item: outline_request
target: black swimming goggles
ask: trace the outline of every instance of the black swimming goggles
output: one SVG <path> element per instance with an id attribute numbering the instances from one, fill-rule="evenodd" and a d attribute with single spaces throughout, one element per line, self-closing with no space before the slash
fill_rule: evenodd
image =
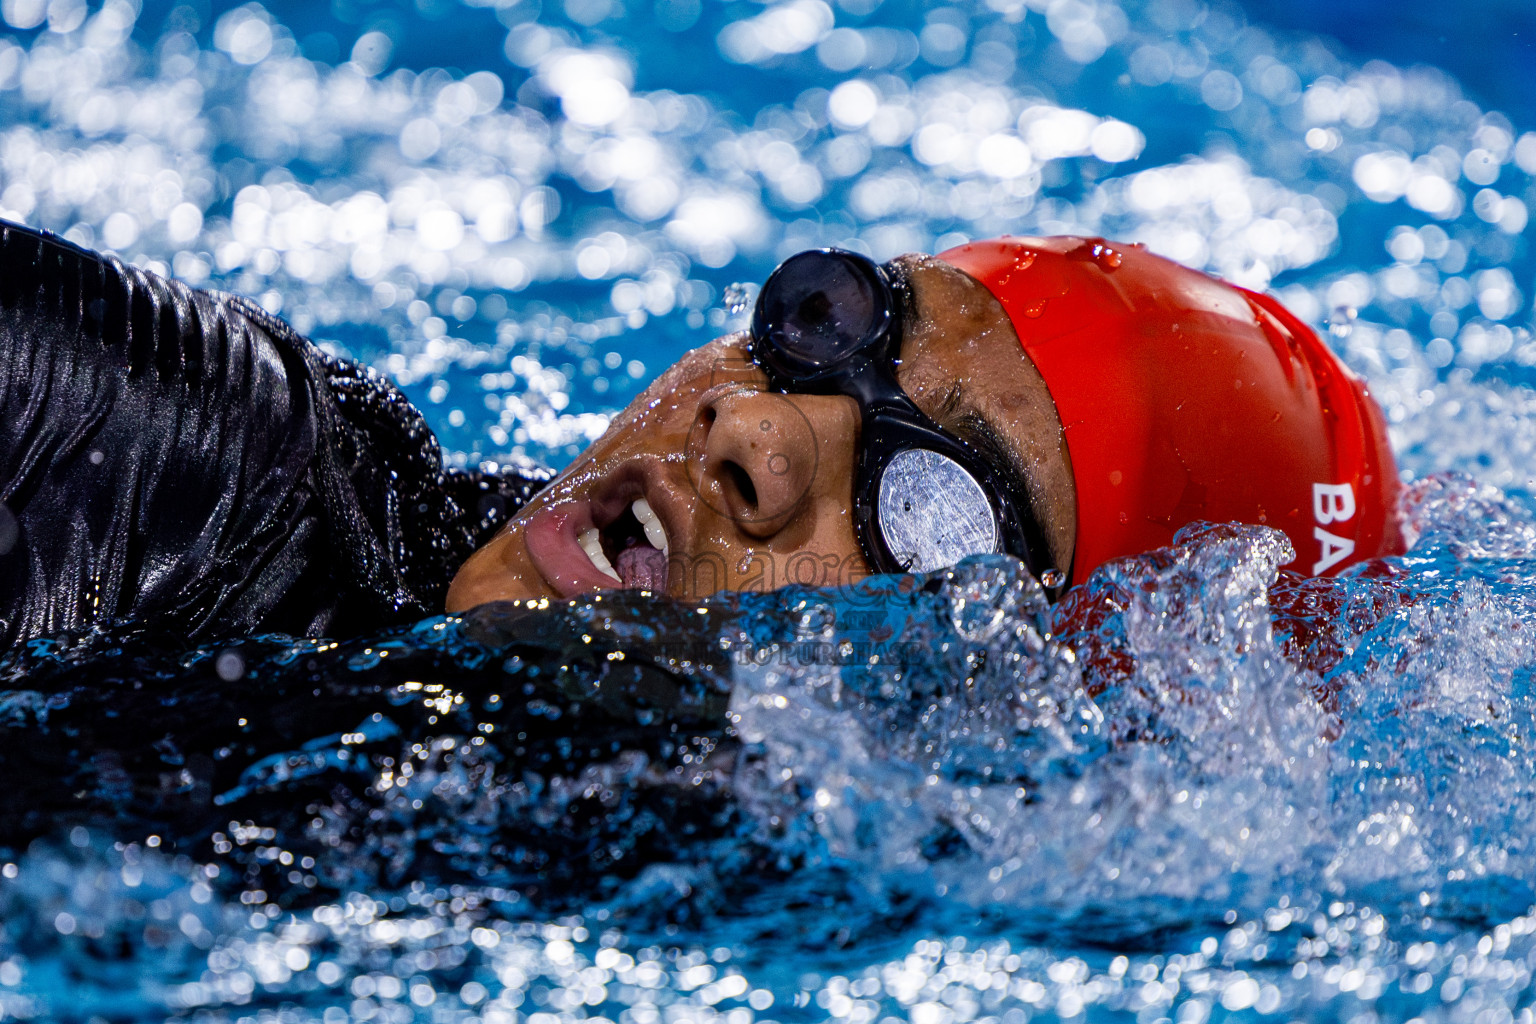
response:
<path id="1" fill-rule="evenodd" d="M 1052 589 L 1062 583 L 1027 495 L 1009 483 L 1009 477 L 969 444 L 947 432 L 923 412 L 900 387 L 895 372 L 901 338 L 899 286 L 872 260 L 851 251 L 829 248 L 801 252 L 782 263 L 762 285 L 752 319 L 750 348 L 753 360 L 768 376 L 770 387 L 781 393 L 848 395 L 860 403 L 861 445 L 853 491 L 855 529 L 865 556 L 877 573 L 929 572 L 951 566 L 968 554 L 1006 552 L 1020 558 L 1035 576 Z"/>

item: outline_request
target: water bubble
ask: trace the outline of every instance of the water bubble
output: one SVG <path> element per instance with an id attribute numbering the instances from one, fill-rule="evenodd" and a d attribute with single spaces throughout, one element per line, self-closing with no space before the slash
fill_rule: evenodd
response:
<path id="1" fill-rule="evenodd" d="M 352 63 L 369 76 L 380 74 L 388 65 L 393 54 L 394 44 L 388 35 L 380 31 L 371 31 L 365 33 L 355 42 L 350 54 Z"/>
<path id="2" fill-rule="evenodd" d="M 751 284 L 738 282 L 727 285 L 722 294 L 722 301 L 728 313 L 733 316 L 738 315 L 745 311 L 752 302 L 756 286 Z"/>
<path id="3" fill-rule="evenodd" d="M 238 63 L 248 65 L 255 64 L 266 58 L 273 48 L 274 37 L 271 24 L 262 8 L 253 3 L 238 8 L 223 15 L 216 24 L 214 36 L 215 44 L 230 55 Z"/>
<path id="4" fill-rule="evenodd" d="M 5 0 L 0 6 L 0 14 L 12 28 L 24 30 L 36 28 L 46 19 L 48 6 L 45 0 Z"/>
<path id="5" fill-rule="evenodd" d="M 233 682 L 241 678 L 244 674 L 246 669 L 245 660 L 239 652 L 232 650 L 227 650 L 220 653 L 215 661 L 215 670 L 217 675 L 226 682 Z"/>
<path id="6" fill-rule="evenodd" d="M 1328 318 L 1328 325 L 1329 331 L 1333 336 L 1341 339 L 1349 337 L 1358 318 L 1358 311 L 1354 306 L 1341 305 L 1334 307 Z"/>

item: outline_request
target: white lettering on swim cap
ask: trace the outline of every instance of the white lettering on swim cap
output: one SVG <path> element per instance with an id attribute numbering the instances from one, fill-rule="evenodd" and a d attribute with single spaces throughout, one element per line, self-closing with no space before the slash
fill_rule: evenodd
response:
<path id="1" fill-rule="evenodd" d="M 1321 483 L 1313 483 L 1313 505 L 1315 521 L 1320 524 L 1351 520 L 1357 510 L 1351 483 L 1333 485 Z"/>
<path id="2" fill-rule="evenodd" d="M 1322 557 L 1312 566 L 1312 575 L 1319 575 L 1350 556 L 1355 551 L 1355 542 L 1351 539 L 1339 537 L 1320 527 L 1314 527 L 1314 536 L 1320 544 Z"/>

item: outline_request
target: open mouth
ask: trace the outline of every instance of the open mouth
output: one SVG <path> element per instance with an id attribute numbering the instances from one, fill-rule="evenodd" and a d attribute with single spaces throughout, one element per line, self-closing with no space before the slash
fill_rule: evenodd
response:
<path id="1" fill-rule="evenodd" d="M 603 526 L 595 526 L 578 533 L 578 543 L 595 568 L 621 586 L 627 588 L 665 591 L 667 585 L 669 545 L 665 530 L 646 498 L 640 496 L 623 508 L 617 516 Z"/>
<path id="2" fill-rule="evenodd" d="M 534 567 L 560 596 L 569 598 L 599 590 L 624 588 L 666 593 L 669 579 L 668 559 L 671 552 L 668 532 L 646 496 L 646 468 L 640 465 L 627 466 L 600 482 L 589 497 L 559 502 L 542 508 L 529 519 L 524 530 L 526 549 Z"/>

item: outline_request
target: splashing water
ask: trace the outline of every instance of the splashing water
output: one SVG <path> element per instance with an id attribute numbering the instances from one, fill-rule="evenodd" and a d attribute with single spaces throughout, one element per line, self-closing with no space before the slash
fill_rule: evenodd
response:
<path id="1" fill-rule="evenodd" d="M 0 4 L 0 212 L 196 283 L 239 291 L 400 380 L 461 464 L 570 458 L 651 375 L 740 316 L 773 263 L 804 247 L 839 244 L 882 258 L 1003 232 L 1103 234 L 1264 289 L 1319 326 L 1383 402 L 1404 470 L 1410 555 L 1324 581 L 1289 576 L 1286 540 L 1264 528 L 1191 527 L 1167 549 L 1107 566 L 1053 607 L 1010 559 L 977 559 L 930 578 L 881 578 L 852 589 L 724 596 L 691 607 L 615 596 L 558 607 L 494 607 L 355 642 L 259 637 L 207 648 L 140 634 L 53 638 L 0 658 L 0 753 L 13 784 L 0 793 L 0 1011 L 36 1019 L 692 1021 L 1129 1019 L 1525 1019 L 1535 1003 L 1535 696 L 1536 529 L 1528 226 L 1536 133 L 1470 101 L 1446 73 L 1342 56 L 1317 39 L 1275 33 L 1218 4 L 990 1 L 942 6 L 784 0 L 753 6 L 566 0 L 562 5 L 432 0 L 396 6 L 15 2 Z"/>
<path id="2" fill-rule="evenodd" d="M 737 282 L 726 287 L 721 296 L 722 304 L 728 314 L 734 316 L 745 312 L 751 304 L 756 287 L 745 283 Z"/>

